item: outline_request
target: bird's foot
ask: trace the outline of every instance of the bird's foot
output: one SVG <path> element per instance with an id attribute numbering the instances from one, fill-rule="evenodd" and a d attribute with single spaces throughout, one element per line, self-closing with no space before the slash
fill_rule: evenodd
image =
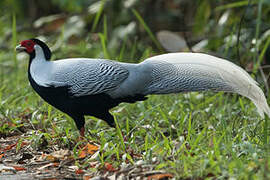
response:
<path id="1" fill-rule="evenodd" d="M 85 140 L 85 128 L 83 127 L 79 130 L 80 134 L 80 135 L 78 139 L 78 142 L 81 141 Z"/>

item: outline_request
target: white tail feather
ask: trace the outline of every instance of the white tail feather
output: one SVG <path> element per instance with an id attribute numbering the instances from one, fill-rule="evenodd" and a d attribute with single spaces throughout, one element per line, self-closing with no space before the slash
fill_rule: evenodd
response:
<path id="1" fill-rule="evenodd" d="M 171 53 L 152 57 L 144 61 L 142 64 L 152 65 L 151 82 L 147 87 L 146 94 L 162 94 L 183 92 L 196 91 L 207 91 L 205 90 L 224 91 L 237 93 L 250 99 L 256 106 L 261 117 L 264 117 L 265 112 L 270 118 L 270 110 L 263 92 L 258 86 L 256 81 L 244 70 L 240 67 L 226 60 L 205 54 L 199 53 Z"/>

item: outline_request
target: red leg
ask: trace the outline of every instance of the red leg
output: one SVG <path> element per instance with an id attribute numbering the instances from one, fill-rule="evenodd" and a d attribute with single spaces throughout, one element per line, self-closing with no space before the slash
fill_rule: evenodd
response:
<path id="1" fill-rule="evenodd" d="M 80 135 L 81 137 L 85 137 L 85 128 L 83 126 L 80 130 Z"/>

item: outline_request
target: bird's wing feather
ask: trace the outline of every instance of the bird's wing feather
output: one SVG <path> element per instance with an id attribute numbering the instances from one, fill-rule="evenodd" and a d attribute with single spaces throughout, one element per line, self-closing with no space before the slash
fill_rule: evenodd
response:
<path id="1" fill-rule="evenodd" d="M 116 88 L 128 77 L 129 73 L 126 69 L 116 62 L 105 60 L 98 60 L 92 59 L 94 60 L 75 59 L 77 60 L 71 59 L 66 60 L 54 61 L 55 65 L 52 77 L 51 85 L 58 87 L 61 86 L 69 86 L 69 92 L 74 96 L 80 96 L 91 95 L 109 92 Z"/>

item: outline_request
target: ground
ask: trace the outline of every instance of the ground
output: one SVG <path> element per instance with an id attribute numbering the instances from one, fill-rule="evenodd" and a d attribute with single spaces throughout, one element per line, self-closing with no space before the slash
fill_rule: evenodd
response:
<path id="1" fill-rule="evenodd" d="M 267 121 L 259 118 L 254 105 L 247 99 L 233 94 L 220 93 L 196 93 L 162 96 L 150 96 L 148 101 L 131 104 L 122 104 L 111 111 L 117 119 L 117 129 L 111 128 L 103 121 L 92 117 L 87 117 L 86 124 L 86 139 L 81 139 L 72 119 L 45 103 L 37 97 L 35 99 L 23 114 L 18 115 L 17 121 L 8 121 L 8 115 L 2 119 L 0 158 L 0 177 L 13 178 L 27 176 L 33 178 L 56 178 L 87 179 L 95 177 L 105 177 L 110 179 L 122 177 L 151 179 L 166 179 L 170 178 L 183 179 L 230 178 L 257 178 L 268 177 L 269 151 L 269 140 L 267 132 L 269 128 L 265 128 Z M 37 107 L 35 103 L 40 104 L 38 111 L 31 106 Z M 28 98 L 28 102 L 33 100 Z"/>

